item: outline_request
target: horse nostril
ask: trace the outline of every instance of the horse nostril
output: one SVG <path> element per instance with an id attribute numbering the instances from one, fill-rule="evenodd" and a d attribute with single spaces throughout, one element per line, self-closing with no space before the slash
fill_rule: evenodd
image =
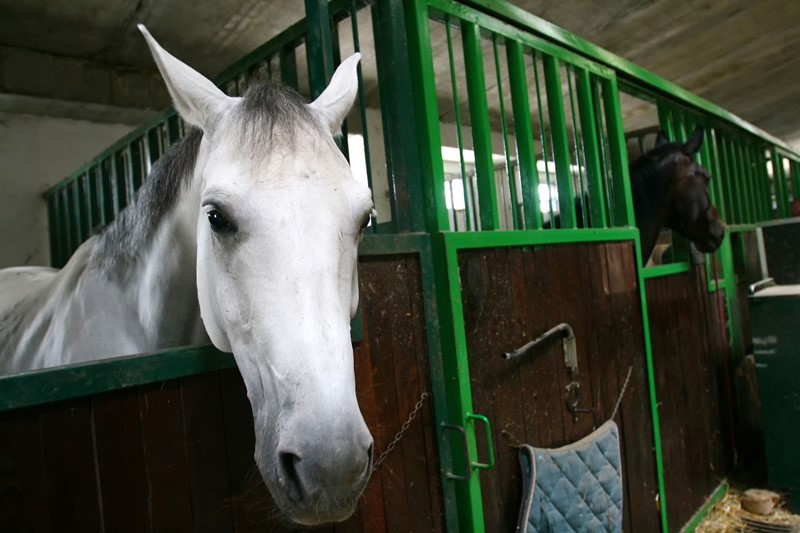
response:
<path id="1" fill-rule="evenodd" d="M 304 494 L 298 470 L 298 463 L 302 460 L 296 454 L 289 452 L 279 452 L 278 457 L 278 463 L 281 476 L 285 483 L 287 492 L 290 499 L 297 503 L 301 502 Z"/>

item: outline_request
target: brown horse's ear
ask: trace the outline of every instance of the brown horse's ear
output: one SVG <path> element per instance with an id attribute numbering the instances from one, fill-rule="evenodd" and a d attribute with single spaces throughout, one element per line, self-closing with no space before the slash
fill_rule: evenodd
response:
<path id="1" fill-rule="evenodd" d="M 659 130 L 655 141 L 655 147 L 657 147 L 668 143 L 669 142 L 663 130 Z"/>
<path id="2" fill-rule="evenodd" d="M 685 143 L 682 149 L 683 152 L 690 156 L 694 156 L 701 148 L 704 136 L 704 129 L 702 125 L 698 125 L 695 129 L 692 135 L 689 140 Z"/>

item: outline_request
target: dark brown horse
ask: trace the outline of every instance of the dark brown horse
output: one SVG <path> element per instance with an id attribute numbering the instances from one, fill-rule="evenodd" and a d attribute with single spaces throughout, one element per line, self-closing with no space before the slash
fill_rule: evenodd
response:
<path id="1" fill-rule="evenodd" d="M 707 170 L 693 159 L 702 146 L 704 131 L 699 125 L 685 144 L 668 141 L 661 131 L 658 135 L 654 148 L 633 161 L 629 167 L 636 224 L 640 232 L 643 259 L 645 263 L 652 252 L 662 228 L 668 227 L 692 241 L 700 252 L 713 253 L 721 244 L 725 234 L 725 227 L 711 201 L 708 188 L 710 176 Z"/>

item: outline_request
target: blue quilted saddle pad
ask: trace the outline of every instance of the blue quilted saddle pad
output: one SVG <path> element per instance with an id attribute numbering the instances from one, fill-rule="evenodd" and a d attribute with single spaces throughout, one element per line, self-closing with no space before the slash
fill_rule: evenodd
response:
<path id="1" fill-rule="evenodd" d="M 620 532 L 622 525 L 622 478 L 618 426 L 610 420 L 588 436 L 570 445 L 554 449 L 544 449 L 523 445 L 518 449 L 523 479 L 523 496 L 517 528 L 517 532 L 532 533 L 573 533 Z"/>

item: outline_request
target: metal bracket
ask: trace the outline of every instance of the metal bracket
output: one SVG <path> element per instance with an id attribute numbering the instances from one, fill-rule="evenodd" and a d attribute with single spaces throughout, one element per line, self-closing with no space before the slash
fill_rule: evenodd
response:
<path id="1" fill-rule="evenodd" d="M 566 406 L 569 412 L 572 414 L 573 422 L 577 422 L 578 414 L 593 413 L 593 408 L 579 408 L 578 406 L 581 401 L 580 383 L 574 381 L 566 386 Z M 570 399 L 570 394 L 572 394 L 572 399 Z"/>
<path id="2" fill-rule="evenodd" d="M 474 420 L 483 422 L 484 425 L 489 458 L 489 462 L 487 463 L 472 462 L 470 463 L 473 468 L 480 469 L 489 469 L 493 468 L 495 461 L 491 432 L 491 427 L 488 418 L 482 415 L 469 413 L 465 416 L 467 420 Z"/>
<path id="3" fill-rule="evenodd" d="M 570 371 L 572 378 L 576 377 L 578 373 L 578 363 L 575 337 L 574 332 L 570 325 L 566 323 L 561 323 L 547 331 L 532 341 L 512 352 L 508 352 L 504 353 L 503 357 L 508 360 L 520 358 L 528 354 L 533 348 L 547 339 L 558 333 L 562 333 L 562 339 L 565 365 Z"/>
<path id="4" fill-rule="evenodd" d="M 442 433 L 443 435 L 445 431 L 455 431 L 460 435 L 463 448 L 463 456 L 465 474 L 462 476 L 449 472 L 445 472 L 445 479 L 452 481 L 469 481 L 471 477 L 471 466 L 469 461 L 467 439 L 466 430 L 460 425 L 441 423 Z"/>

